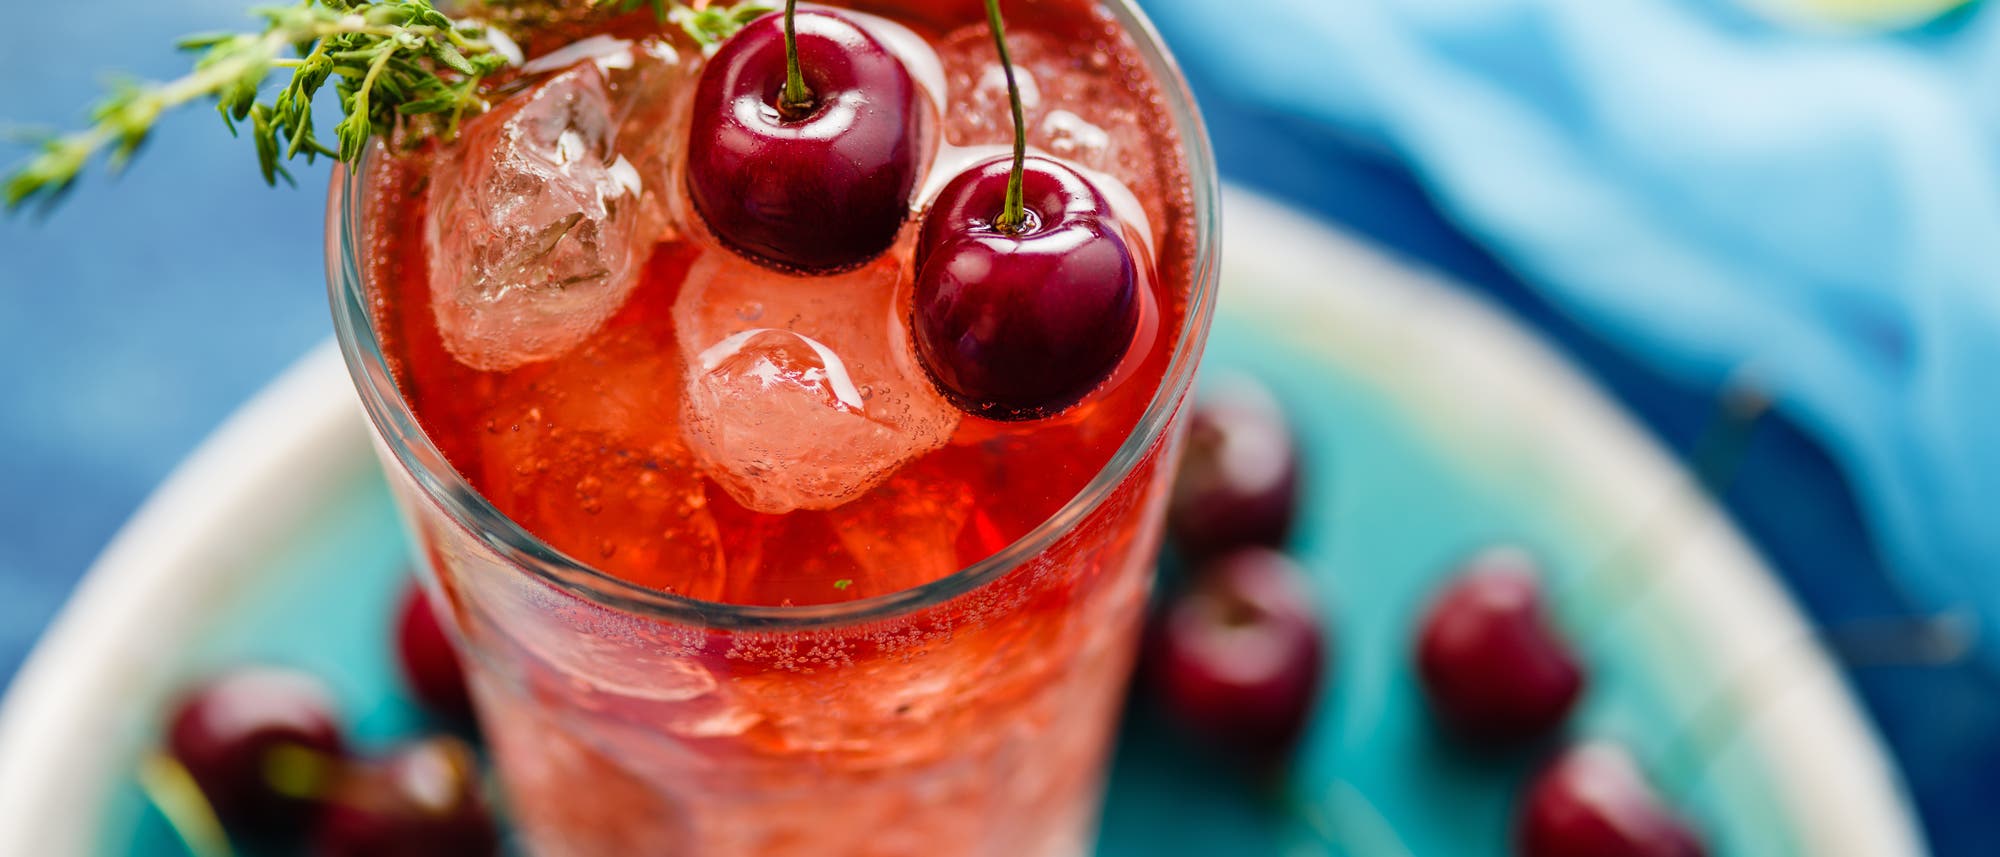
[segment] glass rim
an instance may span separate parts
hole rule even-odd
[[[1132,430],[1099,472],[1055,513],[997,553],[923,585],[854,601],[804,606],[731,604],[698,600],[631,583],[563,553],[502,514],[454,468],[423,431],[396,384],[370,317],[361,263],[362,178],[368,171],[336,165],[328,207],[327,266],[329,294],[338,344],[377,438],[433,504],[458,526],[510,564],[591,603],[650,618],[720,630],[743,631],[807,630],[895,618],[940,604],[979,588],[1045,551],[1095,511],[1142,460],[1169,425],[1193,379],[1208,332],[1217,288],[1220,223],[1220,186],[1205,126],[1176,61],[1164,48],[1156,29],[1131,0],[1099,0],[1125,29],[1150,67],[1178,130],[1191,193],[1195,253],[1190,268],[1192,287],[1178,340],[1160,386]]]

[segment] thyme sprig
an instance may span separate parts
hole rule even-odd
[[[454,138],[462,120],[489,108],[481,84],[517,58],[512,40],[480,23],[450,18],[427,0],[303,0],[293,5],[252,10],[264,25],[260,32],[203,35],[182,40],[179,48],[199,54],[189,74],[169,82],[119,83],[89,112],[90,126],[74,133],[33,137],[37,152],[0,180],[0,206],[12,212],[32,203],[46,211],[59,202],[93,160],[102,157],[116,173],[140,151],[164,113],[203,98],[213,98],[232,135],[247,123],[265,182],[293,181],[283,164],[301,156],[309,163],[321,155],[348,162],[358,159],[372,139],[398,139],[411,144],[430,137]],[[751,0],[726,6],[697,1],[692,8],[674,0],[589,0],[589,8],[613,7],[622,12],[649,6],[661,23],[675,22],[707,51],[773,7]],[[488,0],[480,8],[523,29],[561,9],[562,0]],[[334,127],[335,147],[316,137],[312,100],[329,81],[334,81],[343,117]],[[265,79],[284,70],[291,76],[269,101],[258,100]]]
[[[707,53],[712,54],[719,45],[745,25],[759,17],[777,10],[776,5],[746,0],[730,5],[697,2],[692,6],[669,0],[591,0],[598,7],[612,7],[621,12],[630,12],[649,7],[659,23],[675,23]]]
[[[188,75],[166,83],[120,83],[90,111],[90,127],[70,134],[41,136],[36,154],[9,174],[0,186],[0,201],[11,211],[33,202],[45,209],[60,200],[91,161],[102,155],[114,172],[126,165],[147,141],[163,113],[210,96],[233,134],[247,122],[265,181],[291,178],[281,161],[325,155],[348,162],[360,157],[370,139],[408,132],[412,140],[428,135],[453,136],[461,119],[487,109],[478,84],[509,62],[477,25],[455,22],[426,0],[307,0],[297,5],[255,10],[265,25],[261,32],[196,36],[180,42],[181,49],[200,53]],[[337,147],[328,147],[315,136],[312,99],[329,80],[334,80],[344,116],[334,128]],[[271,101],[257,99],[264,80],[279,69],[290,70],[290,79]]]

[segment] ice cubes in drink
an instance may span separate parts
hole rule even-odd
[[[1031,30],[1008,31],[1009,45],[1021,94],[1030,146],[1070,163],[1111,177],[1124,187],[1113,192],[1142,200],[1147,221],[1164,224],[1164,210],[1159,205],[1157,106],[1133,87],[1131,71],[1107,47]],[[959,147],[986,147],[1012,143],[1013,124],[1005,77],[990,33],[983,24],[960,28],[937,45],[951,96],[944,115],[946,142]],[[1124,199],[1113,199],[1116,209]]]
[[[684,429],[688,441],[712,479],[747,509],[770,514],[841,506],[883,482],[905,463],[945,444],[960,414],[940,397],[915,362],[901,316],[892,309],[905,276],[892,254],[853,272],[831,277],[798,278],[776,274],[718,249],[694,263],[674,307],[675,327],[687,368]]]
[[[465,122],[458,142],[441,154],[429,182],[431,197],[426,231],[433,312],[444,343],[456,359],[478,370],[499,371],[558,356],[578,345],[615,313],[634,286],[650,236],[641,224],[643,182],[637,169],[617,150],[618,120],[605,77],[595,62],[585,61],[552,76],[486,114]]]

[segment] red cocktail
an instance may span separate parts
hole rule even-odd
[[[679,29],[642,14],[552,26],[525,46],[530,57],[508,95],[448,146],[374,157],[337,186],[332,241],[336,323],[416,539],[464,639],[482,723],[497,752],[514,815],[538,855],[1075,855],[1083,852],[1156,551],[1181,404],[1201,347],[1214,280],[1214,180],[1201,130],[1176,72],[1128,4],[1067,0],[1009,3],[1007,25],[1030,147],[1025,226],[966,225],[930,215],[940,197],[980,209],[977,179],[1005,180],[1013,128],[1005,74],[979,3],[889,0],[801,12],[799,57],[849,134],[891,108],[912,170],[879,248],[865,247],[869,215],[776,210],[759,178],[785,164],[751,159],[748,184],[707,181],[728,162],[709,150],[755,131],[757,100],[708,98],[710,64],[752,62],[727,41],[711,57]],[[966,314],[960,293],[1038,237],[1125,252],[1130,281],[1116,301],[1057,305],[1046,342],[990,341],[999,315]],[[853,104],[833,103],[838,82],[814,74],[842,44],[908,76],[909,93],[886,95],[864,67]],[[1008,377],[979,362],[1011,348],[1058,361]],[[1076,251],[1065,243],[1024,281],[1060,282]],[[747,102],[747,133],[710,115]],[[838,173],[858,160],[829,160],[827,186],[856,186]],[[793,189],[819,185],[810,171],[785,179]],[[1054,377],[1101,359],[1074,384]]]

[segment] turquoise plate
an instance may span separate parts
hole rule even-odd
[[[1717,855],[1903,857],[1925,853],[1895,774],[1839,677],[1758,559],[1669,459],[1569,367],[1504,317],[1454,289],[1269,203],[1233,190],[1228,196],[1224,296],[1204,374],[1251,373],[1274,385],[1306,438],[1310,491],[1297,551],[1314,574],[1338,641],[1334,675],[1298,760],[1282,788],[1254,788],[1139,709],[1122,739],[1105,813],[1100,855],[1505,855],[1511,799],[1537,756],[1470,757],[1439,738],[1424,712],[1408,664],[1409,621],[1441,574],[1472,549],[1501,541],[1531,547],[1549,563],[1564,621],[1586,641],[1594,682],[1572,734],[1627,744],[1707,832]],[[321,348],[250,404],[184,464],[110,546],[18,677],[0,719],[0,856],[176,855],[183,852],[131,779],[172,689],[203,671],[247,659],[297,664],[332,680],[362,743],[387,742],[425,727],[396,678],[388,647],[390,606],[406,569],[405,544],[344,370],[331,348]]]

